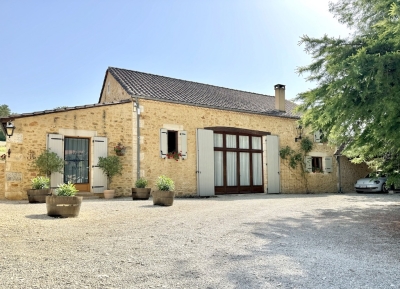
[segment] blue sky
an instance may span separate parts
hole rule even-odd
[[[289,99],[314,86],[296,74],[296,67],[308,64],[311,59],[297,43],[302,34],[318,37],[325,35],[347,37],[348,29],[339,24],[328,11],[328,0],[151,0],[106,0],[100,1],[84,0],[54,1],[49,0],[23,1],[0,0],[0,64],[0,104],[7,104],[12,112],[19,113],[38,111],[63,106],[73,106],[97,103],[107,67],[111,66],[264,94],[274,95],[273,86],[278,83],[286,85],[286,94]]]

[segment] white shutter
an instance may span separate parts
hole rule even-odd
[[[312,157],[310,156],[305,156],[305,168],[307,172],[312,172]]]
[[[182,160],[188,159],[187,158],[187,132],[185,131],[179,131],[179,138],[181,150],[181,155]]]
[[[197,137],[196,141],[197,147],[197,192],[199,196],[211,196],[215,195],[214,176],[214,152],[213,135],[213,131],[209,130],[201,129],[197,129]]]
[[[268,194],[276,193],[280,193],[280,168],[279,145],[279,137],[274,135],[266,135],[267,161],[267,190]]]
[[[321,142],[321,137],[322,133],[321,130],[317,130],[319,131],[314,132],[314,142],[319,143]]]
[[[160,157],[165,159],[168,152],[168,130],[164,128],[161,128],[160,131]]]
[[[104,190],[107,189],[107,176],[103,172],[98,166],[99,157],[107,157],[108,142],[106,137],[92,137],[93,147],[92,170],[92,188],[91,193],[103,193]]]
[[[64,159],[64,136],[59,134],[48,134],[47,137],[47,149],[48,149],[52,152],[56,153],[60,158]],[[54,172],[51,174],[50,181],[50,188],[53,189],[57,188],[58,185],[63,183],[63,173]]]
[[[325,162],[325,172],[328,173],[332,173],[332,157],[326,157],[324,158]]]

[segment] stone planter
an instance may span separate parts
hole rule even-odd
[[[77,217],[79,213],[83,197],[71,196],[73,197],[67,196],[47,196],[46,199],[47,215],[54,217],[65,217],[63,218],[72,217]]]
[[[49,189],[29,189],[28,191],[27,189],[27,194],[29,203],[46,203],[46,196],[50,196],[51,194],[51,190]]]
[[[174,192],[172,191],[153,191],[152,194],[153,199],[153,203],[154,205],[167,206],[171,206],[173,205],[174,197]]]
[[[151,188],[132,188],[132,199],[135,200],[148,200],[150,196]]]
[[[110,199],[114,198],[115,190],[104,190],[104,198],[106,199]]]

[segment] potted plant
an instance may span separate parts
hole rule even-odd
[[[116,156],[109,156],[105,157],[99,157],[98,166],[104,173],[107,177],[107,190],[104,191],[104,198],[109,199],[114,198],[115,190],[110,190],[110,185],[114,176],[118,174],[121,175],[122,169],[122,165],[119,158]]]
[[[154,205],[171,206],[172,206],[174,198],[174,183],[172,179],[163,175],[158,177],[156,184],[158,190],[152,192],[153,202]]]
[[[146,188],[148,181],[144,178],[139,178],[135,183],[135,188],[132,188],[132,198],[133,200],[137,199],[141,200],[145,200],[149,199],[151,190],[151,188]]]
[[[33,178],[31,181],[31,189],[27,189],[27,194],[29,203],[45,203],[46,201],[46,196],[51,195],[51,192],[49,188],[50,182],[49,178],[47,177],[40,176]]]
[[[126,148],[124,147],[122,143],[119,142],[117,145],[117,146],[114,147],[114,151],[116,152],[117,156],[121,156],[125,155]]]
[[[49,178],[50,178],[51,174],[56,172],[61,173],[63,173],[64,167],[64,160],[58,156],[55,152],[52,152],[48,149],[46,149],[36,158],[33,164],[39,171],[40,174],[45,175]]]
[[[54,217],[77,217],[79,213],[83,197],[79,196],[75,196],[76,192],[78,191],[73,183],[69,182],[66,184],[60,184],[56,190],[55,189],[54,195],[48,196],[46,198],[47,215]]]

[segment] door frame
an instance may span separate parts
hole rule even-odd
[[[87,165],[88,172],[88,183],[74,183],[75,186],[78,191],[85,192],[90,192],[91,190],[91,146],[92,138],[90,137],[67,136],[64,136],[64,161],[66,161],[65,156],[66,139],[86,139],[87,141],[88,167]],[[65,164],[64,166],[64,178],[65,176]]]
[[[270,135],[270,132],[252,130],[230,127],[206,127],[207,130],[212,130],[216,134],[223,134],[223,148],[214,147],[214,151],[222,151],[223,155],[223,186],[215,186],[215,195],[230,194],[262,193],[264,193],[264,174],[263,155],[264,151],[263,136]],[[236,152],[237,160],[236,164],[237,186],[227,186],[227,152]],[[240,153],[242,152],[249,153],[250,186],[240,186]],[[253,153],[261,153],[262,184],[257,186],[253,185]],[[232,135],[236,135],[236,148],[226,148],[226,134]],[[239,136],[249,136],[249,149],[239,149]],[[252,149],[252,141],[251,137],[260,137],[261,141],[261,149]]]

